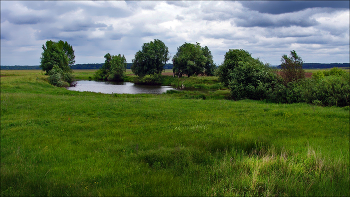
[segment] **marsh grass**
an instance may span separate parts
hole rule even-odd
[[[250,100],[232,101],[221,99],[183,99],[192,92],[155,95],[107,95],[96,93],[70,91],[49,85],[45,76],[39,73],[24,71],[11,73],[2,72],[1,86],[1,196],[8,196],[143,196],[147,195],[190,196],[218,195],[238,196],[349,196],[349,108],[323,107],[304,104],[276,104]]]

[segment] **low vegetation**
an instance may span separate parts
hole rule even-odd
[[[71,91],[50,85],[46,76],[37,71],[2,71],[1,84],[1,191],[2,196],[173,196],[349,196],[349,107],[322,107],[303,103],[289,104],[280,104],[249,100],[236,101],[195,97],[195,91],[184,92],[171,92],[159,95],[125,95],[121,94],[107,95],[96,93]],[[194,84],[200,81],[207,84],[216,83],[217,78],[190,78]],[[89,77],[83,70],[81,76],[76,72],[77,77]],[[214,92],[228,91],[228,89]]]
[[[282,69],[279,76],[275,70],[273,70],[265,65],[257,59],[253,59],[247,51],[241,50],[230,50],[226,53],[224,63],[217,69],[217,74],[223,85],[229,88],[231,92],[231,99],[237,100],[244,99],[265,100],[278,103],[297,103],[301,102],[310,103],[323,106],[338,106],[342,107],[350,105],[350,86],[349,82],[350,78],[348,73],[338,68],[334,68],[328,71],[321,71],[314,73],[313,79],[305,79],[305,73],[302,68],[303,60],[297,55],[295,51],[291,51],[291,56],[284,55],[282,58]]]
[[[108,94],[70,91],[60,87],[69,85],[73,79],[70,63],[74,60],[74,50],[66,43],[49,41],[43,46],[42,65],[43,72],[33,71],[1,71],[1,169],[0,191],[2,196],[233,196],[350,196],[349,183],[349,109],[350,86],[348,73],[336,68],[315,73],[311,79],[305,79],[302,75],[302,60],[293,50],[290,57],[282,56],[282,75],[243,50],[230,50],[226,53],[224,63],[214,72],[209,49],[187,43],[183,45],[173,59],[176,77],[162,73],[168,57],[167,48],[160,40],[144,44],[143,49],[136,54],[132,71],[126,69],[125,56],[106,54],[104,67],[97,71],[77,71],[73,74],[78,79],[120,81],[133,81],[140,84],[171,85],[179,89],[158,95],[142,94]],[[164,57],[157,59],[160,48],[164,49]],[[148,56],[153,57],[151,66],[147,63]],[[217,76],[202,76],[210,74],[215,72]]]

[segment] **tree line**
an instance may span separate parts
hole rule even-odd
[[[312,79],[305,79],[305,74],[303,68],[303,60],[294,50],[290,51],[290,55],[283,55],[281,58],[280,73],[278,73],[267,64],[265,64],[258,59],[253,58],[249,52],[242,49],[229,49],[224,56],[224,61],[218,68],[213,62],[213,57],[207,45],[203,47],[199,44],[185,43],[177,48],[177,53],[172,57],[173,69],[173,76],[180,77],[186,76],[188,77],[200,75],[212,76],[216,75],[221,83],[230,90],[232,99],[236,100],[243,99],[268,100],[280,103],[287,103],[304,102],[322,105],[329,105],[344,106],[349,105],[350,93],[349,74],[342,70],[337,68],[327,71],[323,71],[316,73]],[[67,42],[59,41],[60,42],[47,41],[43,48],[40,67],[49,75],[49,82],[54,85],[61,86],[67,86],[72,82],[71,67],[74,62],[74,50]],[[168,47],[160,40],[156,39],[148,43],[144,43],[141,49],[136,53],[132,63],[131,69],[134,74],[138,76],[138,80],[150,83],[159,81],[165,65],[170,59]],[[94,76],[95,80],[114,81],[122,81],[126,78],[125,74],[127,65],[125,56],[120,54],[114,56],[108,53],[104,56],[105,62],[100,69],[95,72]]]

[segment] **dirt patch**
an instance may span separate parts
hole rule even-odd
[[[167,76],[173,76],[173,73],[171,72],[162,72],[162,75]]]
[[[305,78],[311,78],[312,76],[312,72],[305,72]],[[282,73],[280,70],[279,72],[276,73],[281,76],[281,72]]]

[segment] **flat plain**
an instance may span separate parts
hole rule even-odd
[[[234,101],[225,99],[204,99],[200,97],[181,97],[176,94],[149,95],[145,94],[131,95],[108,95],[96,93],[71,91],[50,85],[41,71],[1,71],[1,196],[8,196],[181,196],[299,196],[349,196],[349,107],[321,107],[302,103],[292,104],[280,104],[249,100]],[[94,71],[75,71],[76,78],[87,79],[92,76]],[[205,81],[205,77],[198,77],[193,79]]]

